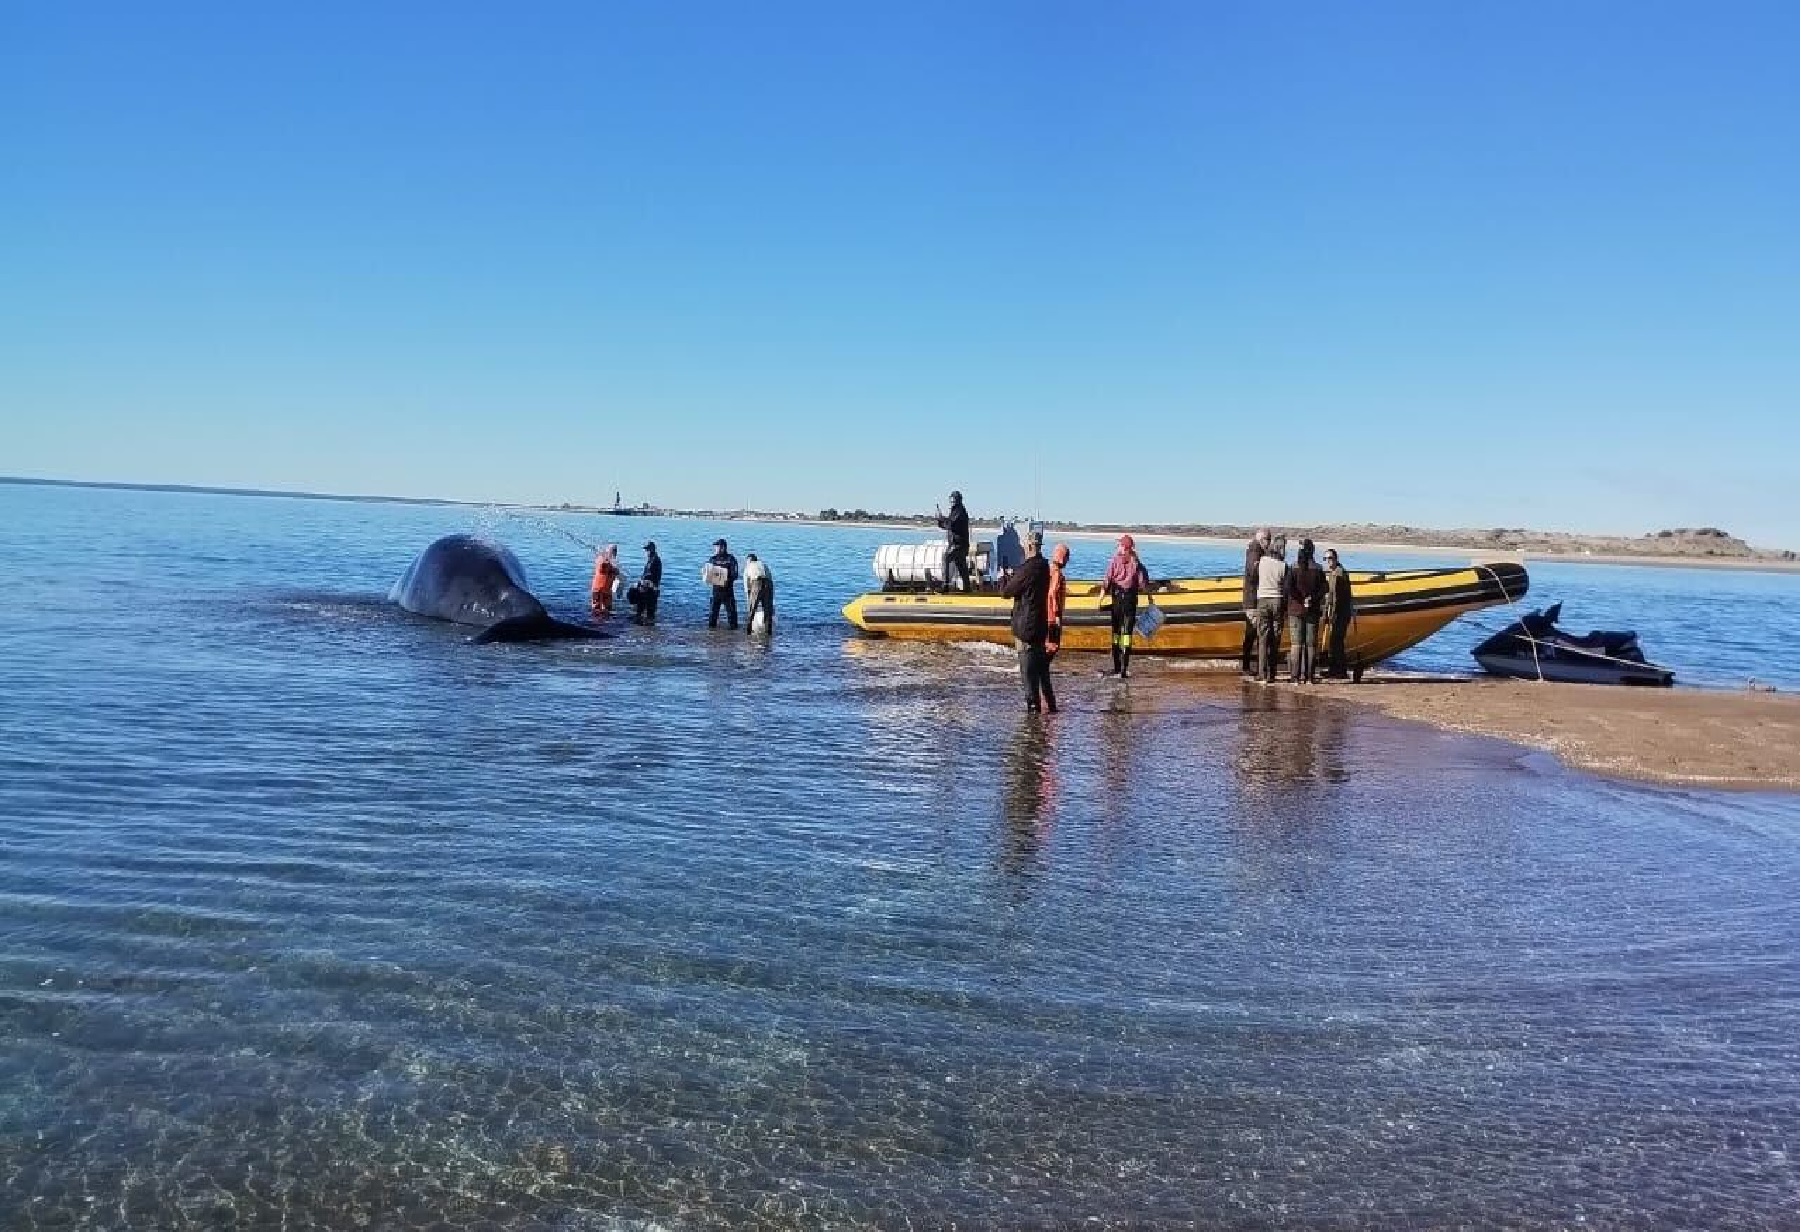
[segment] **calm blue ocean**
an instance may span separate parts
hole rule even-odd
[[[1056,722],[1026,720],[1006,651],[862,642],[837,615],[889,531],[544,515],[534,520],[467,509],[0,485],[0,1228],[323,1227],[1793,1227],[1797,1217],[1798,960],[1797,797],[1662,789],[1595,780],[1503,744],[1439,733],[1288,691],[1247,693],[1219,673],[1153,666],[1127,687],[1070,669]],[[1794,575],[1534,564],[1532,604],[1563,599],[1567,627],[1628,627],[1692,685],[1797,684],[1801,615]],[[592,561],[563,535],[618,538],[630,572],[653,535],[670,567],[662,627],[602,642],[472,647],[464,630],[407,617],[384,603],[388,586],[426,542],[452,530],[486,530],[513,546],[551,607],[580,612]],[[698,566],[718,533],[773,562],[782,624],[772,645],[706,629]],[[1509,617],[1493,610],[1450,627],[1400,665],[1466,672],[1470,646]],[[1150,545],[1158,574],[1232,571],[1237,552]],[[1106,545],[1075,542],[1075,573],[1099,571]],[[1346,552],[1353,567],[1420,563]]]

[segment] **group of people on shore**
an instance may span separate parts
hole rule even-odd
[[[1010,622],[1029,712],[1056,713],[1058,709],[1049,669],[1061,646],[1067,594],[1066,569],[1071,550],[1059,542],[1046,559],[1041,534],[1034,530],[1024,538],[1024,560],[1006,573],[1000,592],[1014,603]],[[1138,626],[1140,596],[1150,594],[1155,585],[1137,554],[1132,535],[1121,535],[1103,579],[1103,605],[1109,610],[1111,666],[1103,675],[1128,678],[1134,634]]]
[[[1323,629],[1326,636],[1327,677],[1343,678],[1348,674],[1344,641],[1356,615],[1350,580],[1334,549],[1326,549],[1323,568],[1316,560],[1313,540],[1302,538],[1294,564],[1287,564],[1287,540],[1262,527],[1247,544],[1244,564],[1243,603],[1246,625],[1240,664],[1243,675],[1270,684],[1275,680],[1281,633],[1286,622],[1290,640],[1288,679],[1290,683],[1315,684],[1321,679],[1316,654]]]
[[[701,569],[701,582],[710,589],[708,628],[717,628],[722,613],[730,630],[739,629],[738,586],[742,581],[747,605],[745,625],[747,633],[768,635],[775,631],[775,585],[772,570],[754,553],[747,554],[743,569],[723,538],[713,542],[714,552]],[[646,558],[638,580],[624,590],[623,597],[631,608],[633,624],[655,625],[663,582],[663,563],[654,540],[644,543]],[[608,544],[597,553],[590,595],[591,613],[597,621],[610,617],[624,577],[618,559],[618,544]]]
[[[1286,539],[1261,528],[1246,546],[1243,599],[1246,629],[1240,667],[1245,677],[1273,684],[1284,623],[1290,638],[1288,681],[1313,685],[1321,679],[1317,648],[1324,635],[1327,677],[1341,678],[1362,672],[1347,665],[1346,638],[1356,617],[1350,579],[1334,549],[1326,549],[1323,566],[1316,561],[1312,539],[1301,540],[1294,564],[1288,564]],[[1056,713],[1057,707],[1050,669],[1061,645],[1067,589],[1065,571],[1071,551],[1059,542],[1046,559],[1041,535],[1034,530],[1024,539],[1025,561],[1005,574],[1000,593],[1013,601],[1011,625],[1028,712]],[[1103,578],[1102,606],[1109,611],[1111,667],[1104,675],[1127,679],[1142,597],[1150,595],[1157,586],[1139,557],[1132,535],[1121,535]]]

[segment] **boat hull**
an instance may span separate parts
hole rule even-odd
[[[1563,655],[1555,657],[1547,654],[1535,660],[1529,656],[1483,654],[1478,652],[1475,657],[1482,668],[1490,674],[1511,678],[1566,683],[1662,687],[1671,687],[1674,682],[1674,671],[1653,665],[1614,662]]]
[[[1530,582],[1522,564],[1504,562],[1449,569],[1351,573],[1357,617],[1346,639],[1347,657],[1360,667],[1376,663],[1421,642],[1464,613],[1517,600],[1526,594]],[[997,593],[958,594],[873,592],[858,596],[842,608],[847,621],[868,634],[905,640],[989,642],[1011,646],[1010,602]],[[1137,638],[1133,653],[1236,660],[1240,655],[1245,625],[1240,577],[1231,575],[1161,582],[1152,598],[1163,611],[1165,622],[1154,638]],[[1111,626],[1099,582],[1070,580],[1061,644],[1065,650],[1108,650]]]

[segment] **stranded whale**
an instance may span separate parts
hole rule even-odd
[[[597,630],[561,621],[551,616],[529,589],[517,558],[505,547],[461,534],[442,537],[426,548],[391,589],[389,598],[404,610],[428,617],[482,628],[473,640],[478,643],[563,638],[594,638],[605,636]]]

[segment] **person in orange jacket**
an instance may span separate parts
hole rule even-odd
[[[603,618],[611,614],[613,605],[615,584],[622,574],[617,559],[617,544],[609,544],[597,556],[591,587],[591,611],[596,618]]]
[[[1050,584],[1047,599],[1047,616],[1048,628],[1046,642],[1047,657],[1054,658],[1060,648],[1063,616],[1067,594],[1066,567],[1071,553],[1066,544],[1059,543],[1053,550],[1050,561]]]

